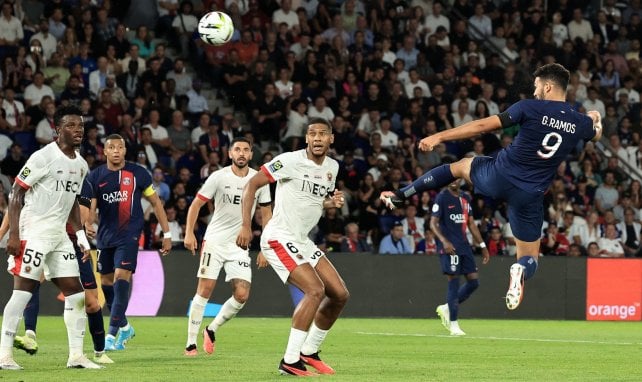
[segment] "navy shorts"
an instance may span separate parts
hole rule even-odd
[[[528,192],[514,185],[502,175],[495,165],[495,160],[490,157],[477,157],[472,160],[470,175],[471,180],[475,188],[475,192],[492,198],[505,200],[508,204],[508,218],[513,234],[517,239],[528,242],[533,242],[540,239],[542,230],[543,220],[543,204],[544,194],[539,192]]]
[[[92,259],[91,258],[84,262],[82,261],[83,253],[78,246],[74,244],[74,246],[76,253],[76,257],[78,262],[81,282],[84,289],[97,289],[97,285],[93,267]]]
[[[454,255],[444,254],[440,247],[439,251],[440,255],[439,256],[442,272],[447,275],[467,275],[478,271],[471,248],[468,244],[463,246],[456,246],[456,254]]]
[[[99,274],[109,274],[114,272],[116,268],[128,270],[135,273],[137,263],[138,247],[138,242],[129,242],[116,247],[104,248],[99,250],[97,266]]]

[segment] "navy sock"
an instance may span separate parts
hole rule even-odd
[[[105,346],[105,337],[104,324],[103,319],[102,310],[98,310],[97,312],[87,313],[90,334],[91,334],[95,352],[96,351],[103,351]]]
[[[518,261],[518,263],[525,267],[524,276],[524,280],[527,280],[533,276],[537,270],[538,264],[532,256],[522,256]]]
[[[111,313],[114,296],[114,289],[113,285],[107,285],[103,284],[102,287],[103,292],[105,299],[105,304]]]
[[[31,330],[36,332],[37,321],[39,312],[39,294],[40,284],[39,282],[32,292],[32,296],[24,310],[23,314],[25,330]]]
[[[116,336],[119,328],[127,324],[127,320],[125,314],[127,308],[130,288],[130,282],[122,279],[117,279],[113,287],[114,293],[114,297],[111,314],[109,329],[109,334]]]
[[[456,179],[452,174],[450,168],[450,164],[446,164],[434,168],[425,173],[414,181],[409,185],[402,188],[395,192],[396,196],[402,199],[408,198],[416,194],[420,194],[424,191],[428,190],[439,189],[451,183]]]
[[[459,282],[459,278],[454,278],[448,281],[448,285],[447,302],[449,310],[450,316],[450,321],[456,321],[458,316],[458,307],[459,303],[458,300]]]
[[[293,305],[294,307],[298,306],[299,302],[300,302],[304,295],[304,293],[298,288],[292,284],[288,284],[290,294],[292,299]]]
[[[458,295],[458,302],[461,303],[467,300],[478,287],[479,283],[478,279],[471,279],[473,280],[469,280],[464,284],[463,284],[459,290]]]

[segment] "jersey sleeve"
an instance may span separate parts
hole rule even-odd
[[[152,196],[156,192],[153,186],[152,178],[148,171],[142,167],[137,166],[135,175],[136,177],[136,181],[138,185],[142,191],[142,194],[146,197]]]
[[[210,175],[202,186],[197,192],[196,197],[203,201],[207,202],[211,200],[215,197],[216,191],[216,185],[218,177],[221,172],[217,171]]]
[[[524,117],[524,105],[523,101],[518,101],[505,110],[504,114],[508,116],[510,122],[503,122],[503,128],[507,128],[512,126],[516,124],[520,124]]]
[[[261,166],[260,170],[267,175],[271,182],[275,182],[279,180],[293,178],[296,174],[296,164],[294,160],[294,156],[297,153],[288,152],[277,156],[271,161]]]
[[[49,164],[41,154],[41,152],[37,152],[31,155],[15,179],[15,182],[19,184],[23,189],[28,189],[35,185],[40,179],[48,173],[49,169]]]
[[[263,205],[271,203],[271,196],[270,192],[269,185],[264,185],[258,190],[257,195],[257,200],[260,205]]]
[[[596,132],[593,126],[593,120],[587,115],[582,115],[582,122],[586,122],[586,128],[582,129],[582,132],[583,130],[585,136],[583,138],[585,142],[586,142],[594,138],[596,134]]]
[[[88,207],[90,207],[91,203],[91,199],[93,198],[93,192],[92,187],[89,181],[90,177],[90,175],[88,175],[84,180],[78,200],[81,205]]]

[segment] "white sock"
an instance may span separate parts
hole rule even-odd
[[[208,299],[196,294],[193,298],[190,308],[189,315],[188,325],[187,342],[186,347],[193,344],[196,344],[205,309]]]
[[[308,332],[293,328],[291,328],[290,334],[286,350],[284,357],[284,361],[289,364],[297,362],[300,358],[300,354],[302,346],[306,339]]]
[[[323,330],[318,328],[313,321],[310,328],[306,339],[301,349],[301,352],[306,355],[310,355],[318,352],[321,344],[324,340],[329,330]]]
[[[22,318],[24,310],[32,296],[32,293],[25,291],[17,290],[13,290],[12,294],[4,309],[2,325],[2,332],[0,336],[0,358],[11,357],[12,353],[14,339],[18,328],[19,323]]]
[[[84,292],[81,292],[65,297],[64,316],[64,321],[68,332],[69,352],[70,357],[83,354],[83,342],[87,318],[85,310]]]
[[[129,321],[126,325],[120,328],[121,329],[125,331],[129,330],[131,327],[129,323]]]
[[[235,300],[233,296],[232,296],[223,304],[219,312],[213,321],[208,325],[208,329],[216,332],[217,329],[228,321],[235,317],[238,312],[244,307],[245,303],[241,303]]]

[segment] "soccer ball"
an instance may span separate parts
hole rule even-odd
[[[198,31],[201,38],[205,43],[212,45],[220,45],[224,44],[230,40],[234,32],[234,26],[230,17],[225,13],[217,11],[213,11],[206,14],[201,18],[198,24]]]

